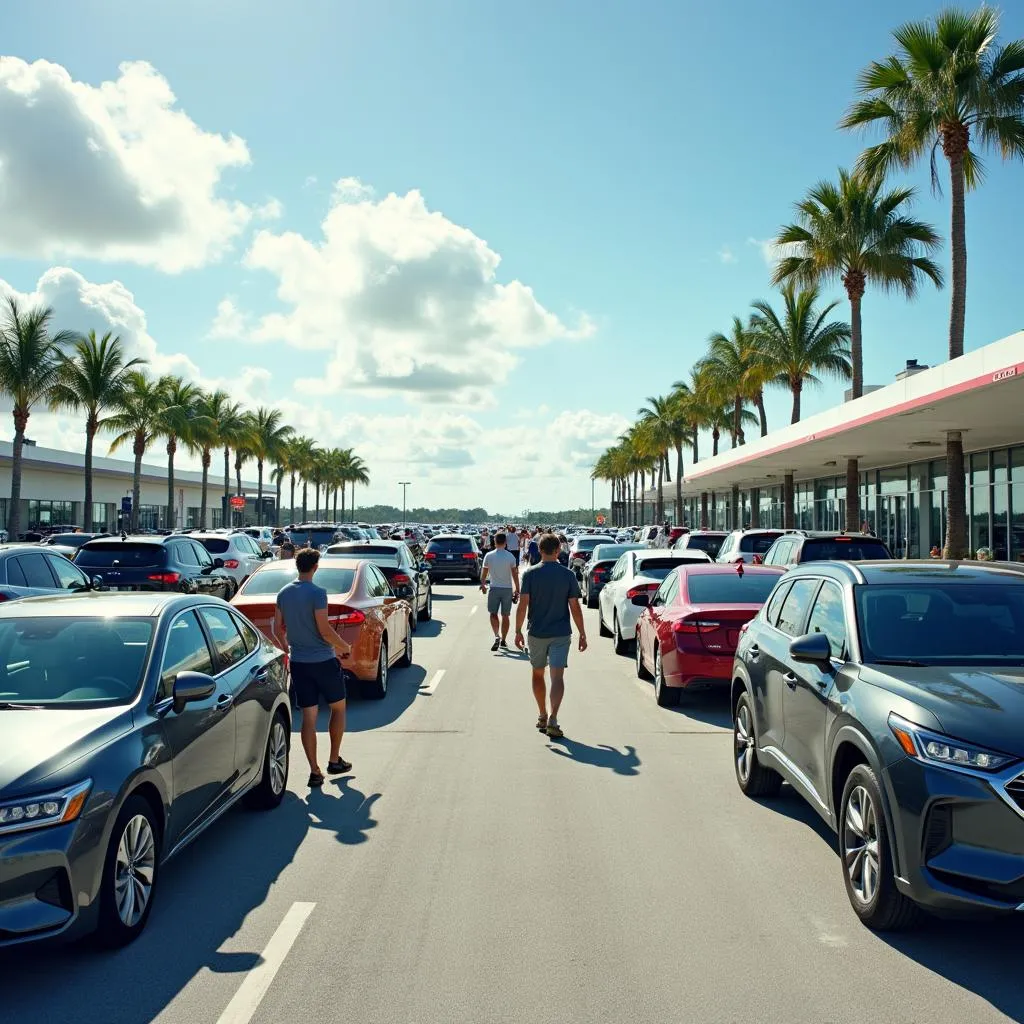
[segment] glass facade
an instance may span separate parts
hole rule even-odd
[[[27,526],[30,530],[53,525],[82,525],[74,523],[74,501],[29,500]]]
[[[862,523],[886,542],[897,557],[922,558],[943,547],[946,517],[947,466],[944,458],[862,472],[860,494]],[[996,560],[1024,561],[1024,445],[966,455],[967,501],[972,556],[979,547],[990,547]],[[845,526],[845,473],[794,483],[794,526],[801,529],[840,530]],[[732,491],[709,492],[708,529],[727,530],[750,524],[750,489],[741,490],[738,523],[732,509]],[[760,488],[759,517],[761,527],[782,527],[783,518],[782,484]],[[697,494],[684,500],[684,524],[692,527],[700,525],[700,498]]]

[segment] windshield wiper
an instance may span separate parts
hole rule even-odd
[[[0,710],[44,710],[44,705],[21,703],[4,701],[0,701]]]
[[[910,667],[928,667],[926,663],[917,660],[909,659],[875,659],[870,663],[880,665]]]

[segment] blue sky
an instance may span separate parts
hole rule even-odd
[[[92,286],[121,282],[116,328],[132,322],[155,366],[198,370],[202,381],[228,382],[245,401],[281,404],[300,428],[329,444],[354,444],[372,466],[368,500],[395,500],[397,479],[414,479],[416,501],[515,510],[589,501],[588,463],[649,395],[665,392],[702,355],[706,336],[772,293],[762,248],[809,185],[855,159],[865,140],[835,130],[863,64],[888,53],[895,24],[935,13],[936,3],[866,1],[845,14],[809,0],[694,2],[521,2],[515,5],[406,0],[375,4],[304,0],[285,8],[268,0],[181,0],[161,7],[124,0],[6,0],[5,53],[63,66],[72,82],[95,87],[118,80],[122,61],[147,61],[153,73],[132,96],[163,79],[199,136],[237,136],[248,157],[219,165],[191,226],[148,238],[131,252],[93,222],[68,243],[50,202],[45,244],[30,240],[30,209],[14,244],[0,226],[0,280],[26,294],[51,267],[69,268]],[[990,158],[987,184],[968,198],[969,280],[967,346],[973,349],[1021,328],[1012,232],[1024,214],[1023,168]],[[887,383],[909,356],[934,364],[945,350],[948,293],[931,290],[913,304],[868,292],[864,306],[866,383]],[[430,246],[429,274],[403,275],[371,293],[341,283],[403,250],[409,223],[419,246]],[[925,167],[908,179],[921,188],[916,212],[947,233],[947,200],[931,195]],[[164,167],[185,162],[161,187],[203,178],[182,145],[163,150],[154,137],[151,150]],[[59,103],[33,114],[54,158],[70,126]],[[80,148],[71,134],[61,202],[91,201],[74,183]],[[72,317],[84,285],[64,274],[54,292],[57,311]],[[230,229],[202,231],[209,202],[237,205]],[[74,423],[39,417],[39,439],[72,444]],[[1004,11],[1003,38],[1024,38],[1024,8]],[[337,246],[330,262],[316,256],[330,209]],[[805,416],[836,401],[839,386],[805,396]],[[395,365],[392,344],[397,329],[420,331]],[[780,392],[768,404],[771,424],[788,419],[788,397]],[[429,322],[413,328],[403,319],[407,299]],[[488,330],[477,336],[468,324],[486,307]],[[88,316],[111,306],[93,295]],[[144,192],[148,163],[133,171]],[[516,280],[526,288],[494,292]]]

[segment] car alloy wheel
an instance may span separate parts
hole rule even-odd
[[[654,685],[656,701],[660,707],[670,707],[678,704],[682,693],[679,688],[667,686],[664,674],[663,662],[660,651],[660,646],[656,645],[654,668]]]
[[[276,796],[281,794],[286,783],[288,771],[288,737],[283,723],[278,716],[272,726],[268,748],[269,766],[269,782],[272,793]]]
[[[143,918],[150,901],[155,870],[156,852],[155,838],[149,821],[144,814],[136,814],[128,820],[119,841],[115,861],[114,893],[116,909],[121,922],[128,929],[134,929]]]
[[[742,792],[749,797],[770,797],[778,794],[783,780],[779,773],[761,763],[757,753],[756,730],[752,703],[748,693],[743,692],[737,698],[733,713],[734,753],[734,768],[738,784]]]
[[[749,781],[754,755],[754,737],[749,706],[746,702],[741,702],[736,714],[734,724],[734,740],[736,759],[736,770],[738,778],[742,785]]]
[[[871,796],[864,786],[858,785],[849,794],[843,825],[843,854],[852,892],[861,903],[866,905],[872,903],[878,891],[880,862],[879,852],[878,813]]]

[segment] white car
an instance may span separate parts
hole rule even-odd
[[[629,654],[635,641],[637,623],[643,608],[632,603],[632,598],[640,593],[653,594],[667,575],[678,565],[688,563],[708,563],[712,561],[705,552],[694,550],[667,550],[655,551],[644,549],[625,552],[615,564],[607,582],[601,590],[598,601],[599,613],[599,631],[602,636],[613,636],[616,654]]]
[[[240,528],[238,532],[246,535],[255,540],[263,552],[271,550],[273,544],[274,530],[268,526],[253,526]]]
[[[192,534],[191,538],[203,545],[212,556],[224,559],[223,572],[231,576],[235,583],[237,589],[247,577],[273,555],[270,551],[264,552],[256,541],[246,533],[222,534],[209,532]]]

